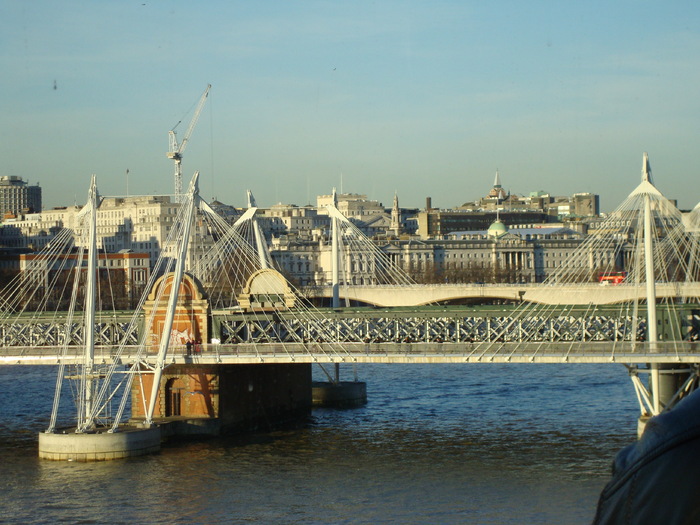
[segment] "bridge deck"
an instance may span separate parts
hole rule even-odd
[[[618,344],[593,342],[587,343],[500,343],[491,345],[462,343],[385,343],[288,343],[220,345],[205,345],[201,353],[187,356],[184,348],[177,348],[168,355],[168,364],[251,364],[274,363],[536,363],[620,363],[628,364],[671,363],[700,364],[700,344],[691,342],[675,343],[656,343],[653,349],[646,343]],[[63,349],[56,347],[13,347],[0,350],[0,365],[39,365],[80,364],[83,360],[80,347],[70,347],[65,355],[61,355]],[[95,354],[95,363],[130,365],[138,360],[152,365],[156,360],[155,351],[138,357],[136,347],[128,347],[118,356],[116,347],[97,347]]]

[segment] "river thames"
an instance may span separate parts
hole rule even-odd
[[[584,524],[592,521],[599,492],[609,478],[611,461],[618,450],[635,440],[638,409],[632,385],[623,365],[540,365],[446,364],[442,365],[364,365],[358,369],[359,379],[367,382],[368,405],[344,410],[314,409],[312,420],[303,428],[234,438],[167,444],[158,455],[101,463],[60,463],[37,459],[37,433],[47,427],[55,380],[54,367],[0,366],[0,463],[0,523],[305,523],[364,523]]]

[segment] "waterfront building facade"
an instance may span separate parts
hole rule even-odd
[[[513,197],[502,189],[499,178],[487,197],[500,202],[502,206],[491,210],[454,209],[439,210],[427,205],[425,210],[399,208],[396,194],[391,209],[358,194],[339,194],[338,207],[348,215],[351,222],[391,258],[392,263],[420,282],[541,282],[580,244],[586,229],[571,219],[588,222],[589,218],[564,214],[569,222],[551,222],[559,217],[540,205],[549,198],[539,194],[536,209],[502,209]],[[331,279],[331,222],[326,208],[333,196],[318,196],[317,207],[280,204],[258,210],[257,217],[275,264],[291,281],[300,286],[327,285]],[[161,254],[167,238],[175,223],[180,205],[165,196],[103,197],[97,216],[98,244],[105,253],[133,252],[145,254],[151,269]],[[42,250],[63,227],[75,229],[81,207],[71,205],[5,219],[0,228],[0,246],[13,250],[36,251]],[[342,265],[349,284],[376,284],[375,268],[369,254],[346,253]],[[193,234],[196,244],[188,253],[191,265],[211,247],[214,241],[204,224],[199,222]],[[233,223],[241,211],[217,201],[211,207],[224,212],[226,222]],[[569,200],[582,209],[597,209],[597,198],[579,198],[577,193]],[[596,261],[590,260],[591,270],[596,266]]]
[[[162,252],[169,234],[176,220],[180,205],[167,196],[136,196],[134,197],[111,197],[103,198],[97,214],[97,240],[99,248],[109,253],[117,253],[124,250],[147,254],[152,267]],[[0,244],[6,247],[38,251],[42,249],[64,228],[77,230],[78,221],[77,217],[82,207],[73,206],[57,208],[4,220],[0,232]],[[197,242],[196,249],[188,251],[188,256],[194,260],[204,252],[214,243],[203,224],[197,224],[193,237]]]
[[[101,285],[97,288],[99,300],[108,300],[112,304],[106,305],[110,308],[125,309],[133,307],[143,293],[150,276],[150,262],[147,254],[124,250],[118,253],[99,253],[97,257],[98,281]],[[39,291],[35,296],[36,301],[56,301],[56,306],[67,298],[60,296],[44,297],[44,292],[51,290],[50,282],[67,282],[77,267],[81,267],[83,271],[87,271],[87,253],[74,252],[55,255],[50,258],[33,253],[18,255],[19,270],[30,278]]]
[[[419,283],[498,282],[526,283],[543,281],[566,261],[583,241],[583,235],[561,225],[533,228],[508,228],[502,221],[495,221],[488,229],[480,231],[457,232],[442,239],[388,238],[375,241],[376,245],[388,256],[394,266],[401,269]],[[312,240],[280,238],[273,241],[270,253],[278,268],[298,286],[307,287],[327,285],[331,282],[332,263],[330,238],[325,234]],[[353,252],[344,254],[341,267],[342,280],[350,285],[363,285],[378,284],[372,259],[367,254]],[[621,264],[624,251],[611,248],[607,251],[598,251],[590,254],[586,276],[594,280],[596,269]]]

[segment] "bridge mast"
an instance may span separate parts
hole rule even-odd
[[[93,399],[95,391],[94,354],[95,331],[94,326],[96,295],[97,252],[96,229],[96,220],[98,199],[97,195],[96,178],[93,174],[89,194],[89,198],[87,210],[87,218],[85,222],[89,232],[86,288],[84,325],[85,363],[83,368],[80,410],[76,432],[86,431],[94,427],[93,410]],[[80,271],[81,263],[79,260],[78,265],[78,271]]]
[[[340,308],[339,287],[339,227],[337,214],[331,213],[332,229],[332,243],[331,247],[332,269],[332,308]],[[337,212],[337,204],[338,202],[336,190],[337,189],[333,188],[332,197],[332,209]]]
[[[259,224],[254,213],[252,217],[252,224],[260,265],[262,269],[266,269],[270,267],[269,261],[268,260],[269,256],[265,239]],[[247,189],[248,203],[248,208],[257,210],[257,205],[251,191]]]
[[[337,189],[333,188],[332,197],[331,213],[332,229],[332,235],[331,254],[332,262],[331,266],[332,270],[332,307],[337,310],[340,306],[339,287],[339,231],[340,231],[337,205],[338,201],[336,190]],[[334,380],[335,384],[339,384],[340,378],[340,370],[339,363],[335,363],[335,375]]]
[[[651,198],[647,192],[644,197],[644,246],[647,310],[647,332],[650,352],[655,352],[657,348],[658,335],[657,326],[656,296],[653,254],[653,245]],[[652,363],[650,367],[650,374],[653,410],[655,414],[660,414],[662,407],[659,393],[660,383],[660,372],[658,363]],[[651,171],[647,153],[645,152],[643,157],[642,180],[652,186]]]
[[[248,221],[250,221],[259,262],[261,268],[266,269],[271,267],[271,259],[265,238],[257,218],[257,205],[254,197],[251,191],[247,189],[248,209],[234,222],[233,227],[235,230]],[[212,211],[209,213],[216,213]]]
[[[171,337],[172,328],[178,299],[180,285],[182,280],[189,242],[190,231],[198,196],[198,182],[199,172],[196,172],[190,184],[187,203],[188,208],[183,226],[175,270],[172,278],[171,291],[165,317],[154,374],[152,389],[145,421],[146,428],[152,426],[152,421],[160,387],[160,382]],[[165,277],[162,282],[162,286],[166,285]]]

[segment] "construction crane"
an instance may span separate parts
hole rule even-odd
[[[169,132],[169,150],[167,157],[174,160],[175,164],[175,188],[176,200],[180,201],[182,193],[182,184],[181,167],[182,155],[187,145],[189,139],[197,123],[200,114],[208,96],[211,85],[208,84],[197,105],[196,109],[185,134],[181,142],[178,144],[175,128],[182,122],[180,120]]]

